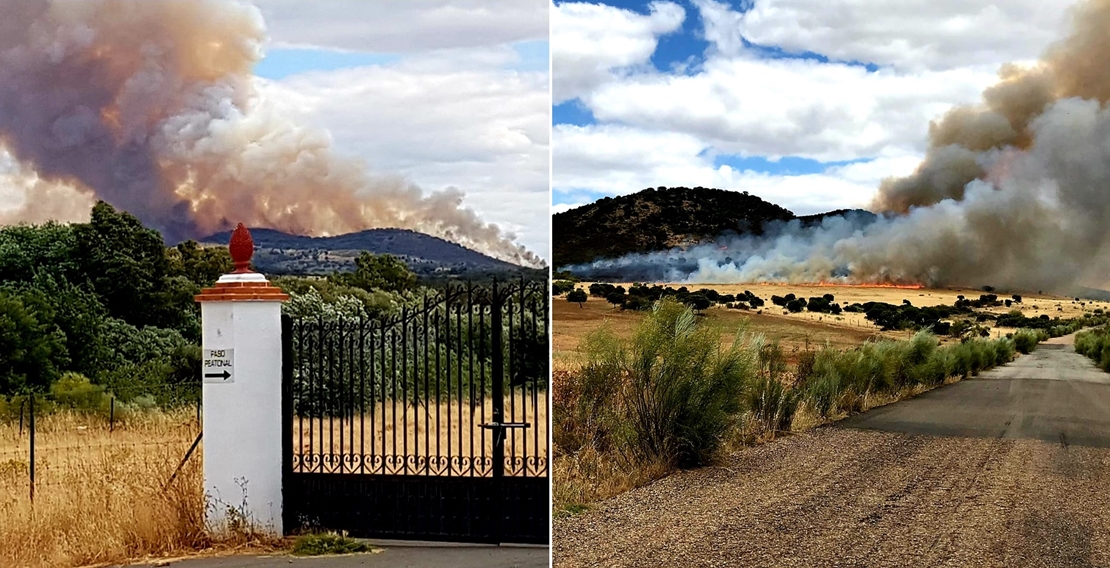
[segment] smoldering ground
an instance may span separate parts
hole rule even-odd
[[[23,208],[6,217],[10,221],[86,215],[92,199],[101,199],[129,211],[173,241],[228,229],[238,222],[310,235],[337,234],[375,227],[405,228],[436,235],[506,260],[535,266],[542,262],[462,203],[463,193],[452,189],[429,193],[401,178],[370,175],[361,163],[335,155],[327,132],[291,122],[255,93],[251,67],[260,60],[267,33],[258,8],[240,0],[57,0],[46,1],[0,0],[0,156],[6,152],[17,164],[10,177],[25,196]]]
[[[635,255],[571,268],[584,274],[600,276],[623,271],[626,279],[710,282],[773,281],[913,282],[936,285],[988,283],[1017,289],[1065,291],[1083,282],[1106,283],[1110,277],[1110,113],[1110,0],[1090,0],[1075,7],[1070,35],[1050,47],[1039,62],[1032,67],[1003,66],[998,82],[984,92],[981,104],[955,108],[930,125],[930,145],[925,159],[912,176],[884,181],[871,208],[881,216],[876,219],[827,219],[820,226],[805,228],[796,222],[769,227],[764,237],[729,237],[687,250]]]

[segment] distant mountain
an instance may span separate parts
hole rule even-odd
[[[601,258],[615,258],[629,253],[661,250],[690,245],[730,232],[742,234],[761,234],[763,225],[771,221],[786,221],[796,217],[792,212],[747,193],[707,188],[647,188],[634,194],[613,198],[607,197],[590,204],[553,215],[553,254],[555,267],[585,263]]]
[[[271,229],[251,228],[251,233],[256,249],[252,263],[258,271],[274,274],[328,274],[338,271],[353,269],[353,260],[363,251],[379,254],[389,254],[402,258],[417,275],[462,275],[522,271],[522,267],[482,254],[446,240],[410,230],[392,229],[374,229],[330,237],[314,237],[294,235]],[[203,244],[226,245],[230,241],[231,230],[211,235],[200,240]]]
[[[570,265],[588,263],[600,258],[615,258],[631,253],[657,251],[696,244],[727,234],[761,234],[769,223],[798,219],[805,226],[817,225],[832,215],[871,221],[875,214],[862,210],[839,210],[826,213],[799,217],[792,212],[748,193],[699,187],[647,188],[631,195],[604,199],[553,216],[553,266],[558,268]]]

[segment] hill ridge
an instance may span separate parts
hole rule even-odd
[[[250,227],[250,231],[256,247],[254,263],[258,270],[278,274],[322,274],[353,268],[353,260],[363,251],[379,254],[389,254],[402,258],[417,274],[435,274],[439,273],[460,274],[475,271],[495,272],[520,270],[525,268],[487,255],[442,238],[407,229],[385,228],[371,229],[339,235],[316,237],[292,234],[270,228]],[[198,240],[201,244],[225,245],[230,241],[231,230],[213,234]]]
[[[624,196],[606,197],[589,204],[555,214],[552,219],[552,266],[556,269],[570,265],[588,263],[601,258],[616,258],[631,253],[649,252],[689,246],[730,233],[760,235],[768,223],[798,220],[807,226],[819,223],[829,216],[875,215],[864,210],[844,209],[813,215],[799,216],[787,209],[744,191],[699,187],[649,188]]]

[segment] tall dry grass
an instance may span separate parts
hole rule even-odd
[[[203,528],[205,500],[202,491],[201,451],[197,451],[171,485],[165,486],[198,433],[194,411],[169,412],[154,411],[136,415],[110,432],[103,418],[62,412],[36,419],[35,494],[32,504],[29,483],[29,432],[19,433],[18,423],[0,424],[0,566],[16,568],[55,568],[118,562],[141,557],[175,555],[195,551],[213,545]]]

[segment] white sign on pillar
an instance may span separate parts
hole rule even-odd
[[[225,384],[234,382],[234,348],[227,349],[204,349],[202,356],[202,378],[204,383]]]
[[[208,501],[206,522],[211,531],[222,532],[231,521],[251,523],[253,529],[282,535],[282,479],[281,400],[282,362],[281,305],[288,297],[259,274],[248,270],[253,244],[248,231],[240,224],[233,234],[230,249],[236,268],[233,273],[222,276],[214,287],[205,289],[195,299],[201,304],[203,361],[201,371],[203,383],[204,488]]]

